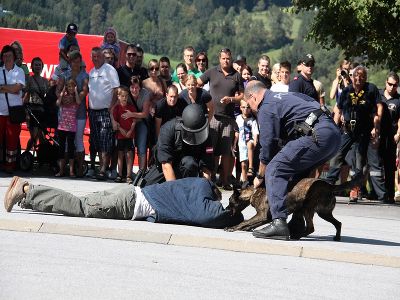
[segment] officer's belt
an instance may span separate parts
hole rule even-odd
[[[328,116],[326,117],[331,118],[331,116],[330,111],[325,107],[327,106],[323,105],[320,108],[313,111],[308,116],[305,121],[297,123],[294,126],[294,131],[296,135],[296,138],[303,136],[312,136],[314,141],[318,144],[317,136],[315,132],[314,127],[320,117],[323,115]]]

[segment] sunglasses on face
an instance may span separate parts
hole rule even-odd
[[[397,83],[393,83],[387,82],[387,84],[391,87],[395,87],[395,88],[399,85]]]
[[[159,67],[150,67],[150,70],[153,71],[158,71],[159,69]]]
[[[206,62],[206,59],[197,59],[197,62]]]
[[[128,56],[136,57],[138,55],[135,53],[126,53],[127,57]]]

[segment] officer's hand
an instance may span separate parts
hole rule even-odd
[[[258,187],[263,183],[264,179],[260,179],[256,177],[255,177],[253,181],[254,188],[257,188]]]

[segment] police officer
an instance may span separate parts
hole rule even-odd
[[[314,57],[310,54],[306,54],[301,60],[299,65],[300,69],[299,75],[292,80],[289,84],[289,92],[296,92],[300,93],[305,94],[313,98],[317,101],[320,102],[319,96],[313,82],[313,80],[311,77],[314,71],[315,61]]]
[[[259,171],[253,185],[258,186],[265,180],[268,200],[273,221],[263,228],[253,232],[254,237],[264,238],[289,239],[289,230],[286,222],[287,212],[285,201],[288,191],[288,185],[293,186],[300,180],[308,175],[311,170],[333,157],[339,148],[340,142],[340,131],[334,123],[325,107],[321,107],[315,100],[305,95],[296,93],[274,93],[270,91],[259,81],[253,81],[248,83],[245,90],[245,99],[252,109],[256,111],[260,129],[260,142],[261,146]]]
[[[370,167],[370,171],[371,187],[375,192],[379,201],[384,204],[391,204],[395,203],[394,199],[395,193],[395,187],[394,189],[395,179],[394,177],[396,169],[396,146],[400,139],[400,132],[399,128],[400,122],[400,97],[397,91],[397,89],[399,82],[399,76],[394,72],[390,72],[386,78],[385,89],[381,93],[381,98],[383,109],[380,128],[380,140],[379,147],[369,147],[368,152],[368,164]]]
[[[211,141],[209,138],[209,122],[201,106],[197,104],[189,104],[183,111],[182,118],[177,117],[167,122],[161,126],[160,133],[157,144],[155,156],[156,162],[144,177],[144,183],[140,184],[141,186],[188,177],[197,177],[201,175],[208,179],[211,179],[211,171],[213,168],[213,153]]]
[[[379,116],[382,112],[382,105],[377,106],[380,101],[380,97],[378,89],[374,84],[367,82],[367,71],[365,67],[360,65],[353,70],[353,82],[343,90],[337,103],[338,110],[334,118],[336,124],[342,123],[343,131],[341,138],[341,143],[339,151],[330,163],[331,167],[327,175],[327,180],[332,184],[336,182],[339,176],[340,168],[345,161],[346,156],[351,149],[353,151],[350,163],[352,169],[353,177],[358,177],[362,175],[363,169],[366,163],[366,157],[369,143],[372,138],[372,143],[377,143],[379,138],[380,120]],[[357,186],[356,193],[350,199],[350,203],[356,203],[361,189]]]

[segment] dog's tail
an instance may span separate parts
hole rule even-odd
[[[335,185],[334,188],[334,193],[336,193],[344,191],[352,188],[356,186],[361,184],[365,175],[361,174],[353,178],[349,181],[343,183],[339,185]]]

